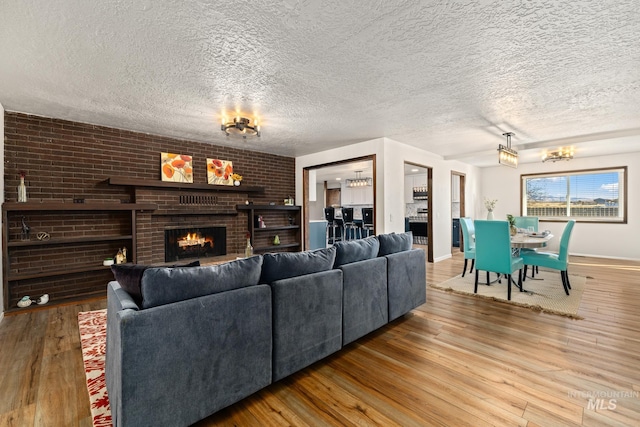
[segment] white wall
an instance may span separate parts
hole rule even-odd
[[[3,191],[2,201],[4,201],[4,140],[5,142],[4,133],[4,108],[0,102],[0,187]],[[3,299],[4,293],[3,285],[0,283],[0,322],[4,315],[4,303]],[[0,263],[0,277],[3,277],[3,263]],[[2,240],[2,235],[4,227],[0,227],[0,240]],[[4,259],[4,253],[3,256]]]
[[[324,183],[317,183],[315,187],[316,187],[316,201],[309,201],[309,220],[324,220],[324,204],[325,198],[324,187]]]
[[[385,138],[380,138],[348,146],[296,158],[296,198],[302,201],[302,170],[307,167],[376,154],[376,229],[378,233],[404,232],[404,220],[405,210],[403,186],[404,182],[404,165],[405,161],[433,168],[433,218],[434,242],[433,247],[434,257],[436,261],[451,257],[451,170],[463,173],[467,176],[466,184],[466,201],[471,210],[479,203],[476,199],[479,186],[479,169],[457,161],[445,161],[438,155]]]
[[[640,245],[637,240],[640,235],[640,200],[637,196],[640,183],[640,153],[630,153],[621,155],[580,158],[578,152],[575,158],[568,162],[520,164],[517,169],[501,166],[481,169],[482,185],[475,211],[475,218],[486,218],[487,212],[483,204],[484,197],[498,200],[494,213],[495,219],[506,219],[506,214],[520,214],[520,174],[526,174],[627,166],[627,181],[628,185],[627,198],[627,224],[610,224],[578,222],[573,230],[569,250],[571,254],[624,259],[640,260]],[[560,236],[564,227],[564,223],[550,222],[542,222],[540,228],[551,230],[555,236]],[[552,239],[550,250],[557,250],[559,239]]]
[[[432,192],[429,196],[432,200],[433,217],[433,252],[435,262],[451,256],[452,219],[451,212],[451,172],[456,171],[466,175],[466,186],[465,197],[466,205],[472,208],[477,204],[476,198],[479,178],[479,168],[457,161],[444,161],[441,156],[385,138],[385,160],[384,165],[385,175],[384,179],[385,189],[385,225],[384,232],[404,232],[404,163],[408,162],[432,168],[433,175]]]

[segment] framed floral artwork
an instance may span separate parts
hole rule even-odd
[[[214,185],[233,185],[234,181],[232,177],[233,171],[232,161],[223,160],[217,159],[211,159],[207,158],[207,173],[208,183]]]
[[[161,152],[161,180],[170,182],[193,183],[192,156]]]

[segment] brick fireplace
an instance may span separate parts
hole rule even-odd
[[[229,140],[232,146],[215,146],[211,144],[164,137],[87,124],[5,111],[5,202],[15,202],[20,171],[25,172],[29,203],[46,202],[64,203],[72,207],[74,202],[117,204],[131,203],[158,206],[152,210],[142,210],[135,213],[131,237],[123,243],[115,241],[111,244],[97,245],[103,251],[92,249],[91,256],[86,255],[87,245],[20,247],[20,259],[10,259],[11,268],[19,262],[20,270],[11,274],[50,269],[43,260],[58,258],[70,271],[115,255],[114,250],[123,245],[136,245],[128,253],[135,252],[138,264],[160,264],[165,262],[164,234],[167,229],[198,227],[223,227],[226,231],[226,253],[241,253],[246,244],[247,212],[237,212],[235,206],[249,200],[257,204],[281,201],[295,191],[294,159],[242,149],[244,140]],[[120,230],[131,221],[126,212],[107,212],[96,215],[70,212],[44,219],[27,217],[34,235],[40,231],[49,232],[52,240],[60,236],[126,234]],[[56,276],[55,280],[41,277],[11,284],[5,290],[6,302],[12,306],[21,293],[49,293],[54,301],[57,294],[72,297],[76,288],[82,284],[82,295],[103,293],[107,281],[112,279],[111,272],[107,268],[98,271]],[[193,157],[194,184],[168,188],[135,184],[144,183],[160,183],[160,152],[187,154]],[[218,158],[232,161],[234,170],[244,176],[241,186],[220,191],[206,184],[206,158]],[[20,238],[20,221],[10,221],[8,238]],[[262,191],[247,191],[259,186]]]

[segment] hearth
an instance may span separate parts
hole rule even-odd
[[[208,257],[226,255],[226,227],[188,227],[190,228],[165,229],[165,262],[170,262],[183,259]]]

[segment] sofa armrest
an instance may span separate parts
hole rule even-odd
[[[426,258],[424,250],[420,249],[411,249],[413,250],[399,252],[385,256],[387,259],[387,277],[389,304],[389,322],[405,314],[426,302]]]
[[[107,337],[108,345],[106,371],[107,386],[114,425],[189,425],[219,410],[236,402],[270,384],[272,375],[272,327],[271,288],[266,285],[258,285],[195,298],[139,311],[124,309],[110,313],[112,324]],[[108,292],[108,298],[117,299],[115,290]],[[108,307],[117,307],[118,303],[110,301]]]

